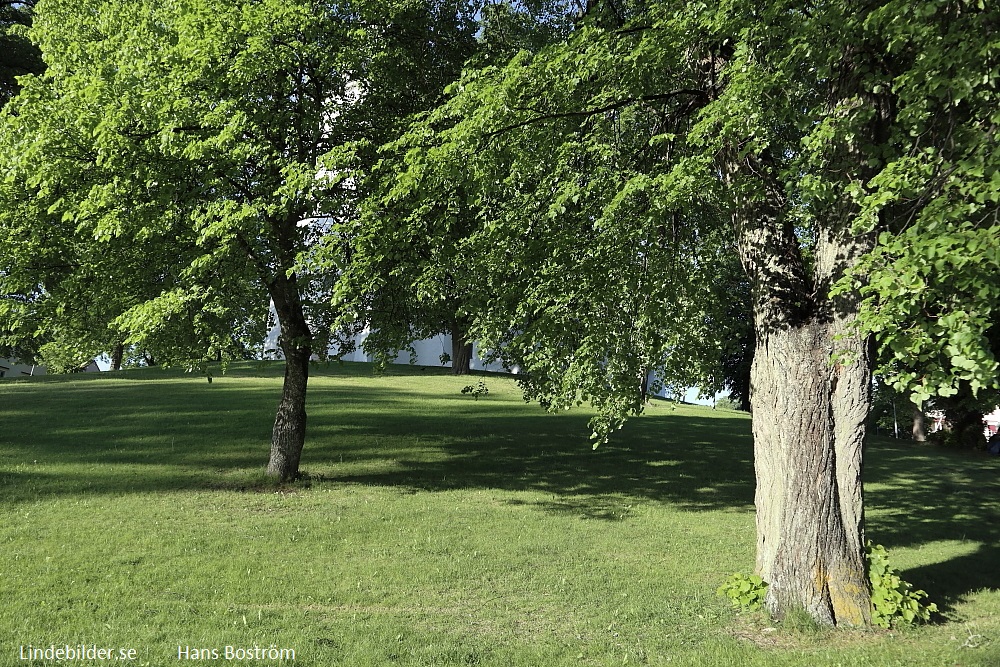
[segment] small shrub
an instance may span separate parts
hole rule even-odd
[[[760,577],[756,575],[748,575],[740,573],[735,573],[730,576],[723,585],[717,589],[718,594],[729,599],[733,606],[749,611],[756,611],[763,608],[767,587],[767,583]]]
[[[728,397],[723,397],[716,400],[715,405],[716,409],[736,411],[740,411],[740,404],[735,400]]]
[[[476,385],[465,386],[461,391],[462,395],[471,394],[477,401],[480,397],[484,397],[490,393],[484,381],[480,380]]]
[[[924,590],[913,590],[912,584],[902,580],[897,570],[889,564],[887,549],[880,545],[873,545],[869,541],[866,547],[869,575],[872,587],[872,623],[880,627],[887,628],[900,625],[911,625],[929,621],[931,614],[938,610],[936,604],[921,602],[928,596]]]

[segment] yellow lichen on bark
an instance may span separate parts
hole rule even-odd
[[[828,576],[826,584],[836,624],[842,626],[862,627],[870,624],[870,596],[863,582],[857,583],[846,568],[838,568],[836,575],[832,577]]]

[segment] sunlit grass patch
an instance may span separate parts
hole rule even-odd
[[[141,664],[177,664],[178,647],[272,646],[295,648],[297,665],[992,665],[1000,654],[1000,601],[994,571],[998,553],[997,460],[913,445],[874,440],[868,451],[869,538],[886,545],[905,576],[943,607],[939,624],[903,632],[811,630],[733,611],[714,591],[731,572],[752,570],[755,545],[750,421],[742,414],[657,402],[596,452],[589,447],[586,411],[550,415],[522,401],[513,379],[487,376],[490,394],[478,401],[460,391],[469,382],[434,369],[397,368],[376,377],[366,365],[320,366],[312,374],[303,481],[278,486],[263,476],[272,417],[280,389],[280,367],[246,365],[213,380],[162,371],[0,383],[0,520],[0,665],[31,664],[17,659],[19,646],[84,643],[137,648]]]

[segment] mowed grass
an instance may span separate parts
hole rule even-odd
[[[76,660],[63,665],[293,664],[302,666],[429,665],[872,665],[1000,666],[1000,466],[998,459],[879,439],[869,444],[867,475],[869,537],[887,546],[906,578],[928,591],[944,612],[934,625],[903,631],[828,631],[794,618],[777,625],[762,614],[740,614],[714,593],[729,573],[752,570],[755,545],[750,422],[744,414],[657,402],[595,452],[587,442],[586,410],[551,415],[523,402],[512,379],[486,376],[490,395],[477,401],[459,391],[472,381],[428,369],[399,367],[377,377],[366,364],[316,366],[310,383],[308,440],[303,458],[304,482],[278,487],[263,479],[273,412],[280,394],[281,366],[240,366],[214,380],[158,370],[0,382],[0,665],[58,664],[20,659],[21,647],[83,644],[136,650],[136,661]],[[224,660],[225,647],[294,649],[296,660]],[[192,649],[217,649],[220,659],[190,660]]]

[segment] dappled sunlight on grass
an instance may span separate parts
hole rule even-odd
[[[512,379],[490,376],[491,396],[478,402],[460,394],[460,385],[469,379],[405,367],[377,376],[353,371],[345,376],[322,374],[322,364],[311,381],[309,434],[303,470],[329,482],[406,486],[427,490],[475,487],[540,490],[581,495],[623,493],[693,508],[750,507],[752,474],[745,417],[655,401],[644,416],[634,420],[607,444],[593,451],[587,438],[587,410],[552,415],[523,403]],[[43,461],[52,454],[61,460],[116,465],[168,464],[192,467],[193,480],[182,488],[198,487],[197,477],[216,474],[214,468],[246,468],[264,464],[271,417],[280,387],[280,374],[263,367],[236,368],[210,385],[197,376],[172,377],[154,369],[141,374],[164,378],[155,384],[110,377],[98,394],[91,379],[69,394],[45,392],[46,383],[31,384],[46,403],[40,407],[62,416],[33,431],[31,440],[8,448],[12,461]],[[733,440],[729,442],[704,437],[706,427]],[[109,486],[100,480],[86,485],[90,493]],[[150,480],[150,490],[177,484],[174,474],[165,486]],[[712,479],[710,492],[692,481]],[[65,480],[54,488],[69,489],[73,484]],[[677,466],[669,472],[649,464]],[[21,399],[33,403],[30,393]]]
[[[774,625],[763,615],[737,615],[713,592],[729,573],[752,569],[754,545],[752,441],[746,414],[655,401],[605,445],[591,449],[587,409],[551,414],[523,402],[512,378],[486,376],[491,393],[478,401],[459,392],[468,381],[437,369],[401,367],[375,377],[367,365],[317,365],[312,374],[302,481],[276,485],[263,475],[281,379],[280,365],[237,365],[213,380],[155,369],[102,376],[47,377],[0,383],[0,409],[26,426],[0,433],[0,593],[8,604],[0,613],[0,635],[19,641],[97,641],[144,646],[150,665],[173,661],[177,643],[295,645],[298,665],[598,665],[615,664],[706,665],[989,665],[1000,636],[1000,595],[993,572],[999,559],[997,460],[877,439],[868,448],[869,537],[889,547],[904,576],[942,605],[944,623],[902,633],[812,633]],[[13,653],[0,644],[0,664]]]

